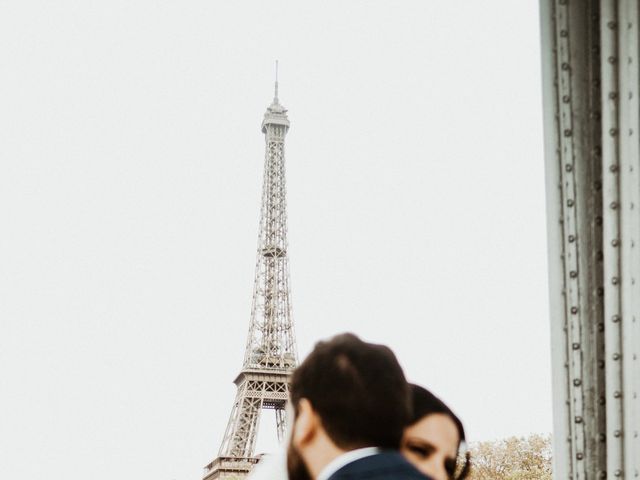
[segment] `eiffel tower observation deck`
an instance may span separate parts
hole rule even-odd
[[[237,393],[218,455],[214,460],[205,467],[204,480],[244,479],[260,460],[254,454],[261,412],[266,409],[275,411],[278,439],[282,441],[286,430],[285,408],[289,397],[289,377],[297,363],[297,356],[289,287],[284,141],[290,125],[286,110],[278,101],[277,63],[276,66],[275,97],[264,115],[261,129],[265,136],[265,152],[264,175],[255,278],[249,329],[242,369],[234,382],[237,387]]]

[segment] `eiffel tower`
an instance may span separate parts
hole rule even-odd
[[[204,480],[244,479],[259,460],[254,454],[261,412],[264,408],[275,411],[278,439],[282,441],[286,430],[285,408],[289,395],[289,377],[297,363],[297,357],[293,322],[291,312],[287,247],[287,230],[284,141],[289,128],[287,110],[279,103],[278,92],[277,67],[276,63],[275,97],[263,117],[262,128],[266,141],[262,202],[253,296],[249,330],[242,370],[234,382],[237,387],[237,393],[228,423],[217,458],[205,467]]]

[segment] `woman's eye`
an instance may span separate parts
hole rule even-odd
[[[420,456],[425,456],[426,454],[426,452],[423,448],[415,446],[408,446],[409,450],[416,454]]]
[[[433,451],[433,448],[429,447],[430,446],[412,445],[411,444],[407,446],[408,450],[409,450],[418,456],[425,458],[429,456]]]

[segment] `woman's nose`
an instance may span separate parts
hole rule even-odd
[[[433,480],[449,480],[449,478],[446,470],[443,461],[438,461],[437,464],[436,469],[437,475],[435,479]]]
[[[423,471],[429,475],[433,480],[449,480],[447,472],[444,466],[444,459],[440,458],[432,458],[428,459],[426,467]]]

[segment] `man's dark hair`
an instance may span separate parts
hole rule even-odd
[[[306,398],[318,414],[325,430],[337,447],[346,450],[373,446],[395,449],[399,448],[404,428],[409,423],[411,415],[411,400],[410,391],[403,372],[394,354],[388,347],[364,342],[354,335],[346,333],[318,343],[310,354],[294,372],[291,387],[291,399],[296,415],[300,399]]]

